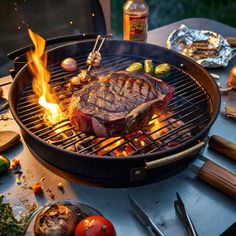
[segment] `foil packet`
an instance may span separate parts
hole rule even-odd
[[[204,67],[214,68],[215,67],[226,67],[231,59],[236,55],[236,50],[231,48],[227,40],[220,35],[214,32],[206,30],[201,30],[191,29],[184,25],[181,25],[180,28],[172,32],[169,37],[167,41],[167,47],[180,53],[191,58]]]

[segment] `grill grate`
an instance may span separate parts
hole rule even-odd
[[[52,144],[64,149],[90,155],[105,156],[131,156],[143,154],[159,152],[163,150],[171,149],[177,145],[185,143],[195,135],[209,122],[210,118],[209,108],[210,98],[206,92],[197,81],[178,68],[172,66],[172,75],[165,81],[176,88],[176,92],[174,97],[163,113],[153,117],[148,126],[137,132],[122,137],[106,138],[100,138],[93,136],[89,136],[74,129],[69,120],[65,120],[53,125],[47,125],[43,118],[44,112],[44,108],[37,104],[37,96],[33,93],[31,83],[26,87],[21,98],[18,100],[17,113],[23,124],[27,128],[41,139]],[[67,109],[72,94],[71,90],[58,88],[63,88],[70,78],[78,73],[64,72],[58,63],[49,66],[51,77],[50,85],[56,92],[63,110]],[[93,74],[97,76],[103,74],[107,74],[113,71],[123,70],[134,61],[138,61],[142,62],[144,58],[139,57],[103,55],[103,66],[99,69],[93,71]],[[76,58],[79,70],[84,68],[86,56]],[[159,64],[160,62],[153,60],[154,64]]]

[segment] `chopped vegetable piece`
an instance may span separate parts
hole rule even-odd
[[[169,76],[171,75],[171,68],[169,64],[165,63],[164,63],[162,64],[161,64],[155,67],[155,74],[158,78],[165,79]]]
[[[17,165],[21,164],[20,163],[20,160],[18,159],[13,158],[15,159],[12,160],[14,164],[15,163]]]
[[[6,158],[0,155],[0,175],[1,175],[9,169],[10,165],[10,161]]]
[[[18,166],[14,163],[12,163],[11,166],[11,168],[15,170],[17,167]]]
[[[40,181],[41,181],[41,182],[45,180],[45,177],[42,177]]]
[[[32,189],[35,195],[38,195],[42,193],[43,191],[41,184],[42,183],[37,182],[33,184]]]
[[[23,173],[22,171],[17,171],[14,173],[16,176],[16,182],[19,186],[21,183],[21,177]]]
[[[61,182],[60,181],[57,185],[58,189],[62,190],[63,188],[63,186]]]
[[[20,160],[14,158],[12,161],[11,165],[12,169],[16,169],[20,164]]]
[[[143,68],[142,64],[138,62],[135,62],[133,63],[125,69],[127,70],[125,71],[129,72],[133,72],[142,70]]]
[[[153,65],[153,64],[152,60],[145,60],[144,63],[144,67],[145,73],[149,74],[153,74],[153,68],[154,70]]]

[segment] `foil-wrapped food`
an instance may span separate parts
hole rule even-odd
[[[227,40],[220,35],[214,32],[206,30],[201,30],[191,29],[184,25],[181,25],[180,28],[172,32],[169,37],[167,41],[167,47],[189,57],[193,59],[204,67],[226,67],[230,61],[236,53],[234,49],[231,48]]]

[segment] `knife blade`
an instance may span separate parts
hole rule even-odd
[[[194,171],[200,179],[206,182],[221,191],[235,199],[236,199],[236,175],[233,173],[229,171],[212,161],[203,156],[199,155],[197,155],[197,159],[193,162],[191,167],[192,171]]]
[[[165,236],[165,235],[155,224],[151,219],[140,205],[130,196],[128,196],[129,202],[135,215],[145,228],[146,228],[153,234],[159,236]]]
[[[176,213],[177,216],[185,227],[187,231],[189,236],[197,236],[197,233],[195,228],[189,215],[181,198],[178,192],[176,194],[177,198],[178,199],[174,201],[174,205]]]
[[[225,139],[220,136],[216,135],[212,135],[209,140],[209,148],[222,154],[226,156],[227,157],[231,158],[231,159],[236,161],[236,144],[233,143]]]

